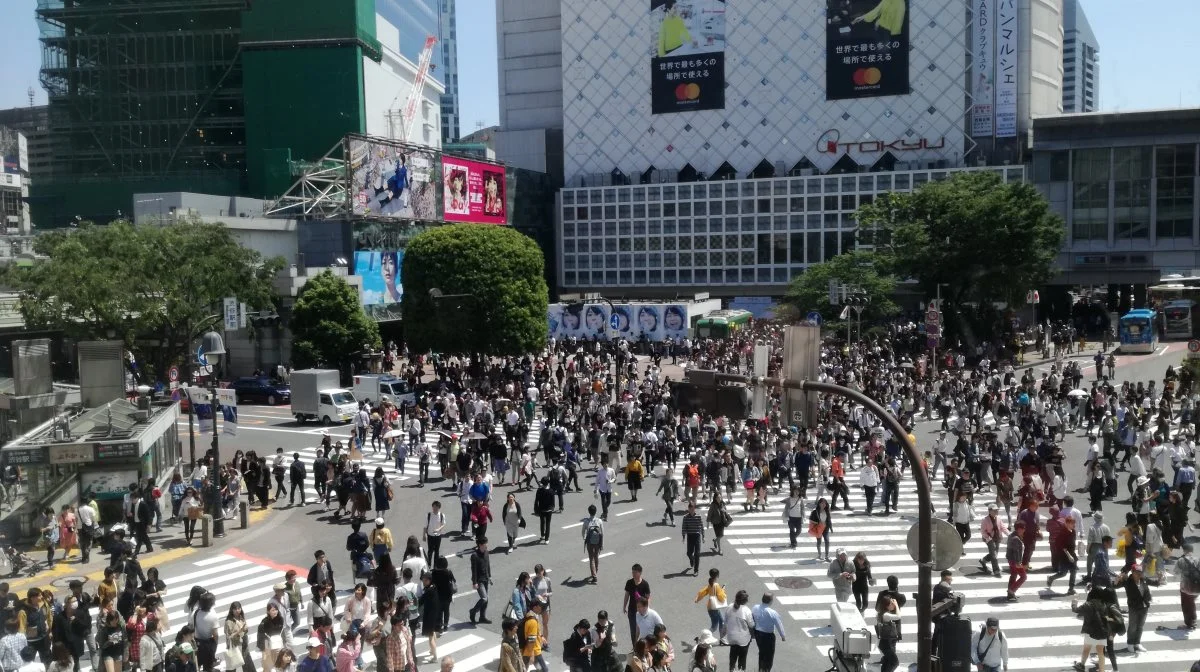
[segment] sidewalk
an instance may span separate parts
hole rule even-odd
[[[248,515],[248,527],[245,531],[240,528],[237,518],[225,521],[226,536],[221,539],[214,539],[211,547],[200,546],[200,529],[198,523],[196,535],[191,546],[185,545],[182,522],[171,524],[164,521],[162,532],[155,532],[152,527],[149,535],[154,548],[153,552],[141,552],[138,559],[144,569],[173,562],[199,551],[212,548],[224,542],[228,542],[244,533],[251,533],[255,525],[259,524],[276,509],[272,507],[267,509],[252,508]],[[91,551],[89,562],[85,564],[78,549],[73,550],[67,559],[63,561],[61,549],[56,552],[55,566],[49,570],[43,569],[33,576],[10,577],[11,568],[5,565],[3,571],[10,588],[16,594],[21,594],[33,587],[64,592],[70,580],[84,580],[93,585],[103,579],[103,572],[109,563],[109,555],[96,545]],[[27,548],[25,553],[44,567],[46,553],[44,549]]]

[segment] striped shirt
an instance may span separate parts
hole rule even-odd
[[[703,537],[704,531],[704,523],[702,517],[696,513],[689,513],[684,515],[682,522],[682,532],[685,536],[690,535],[698,535]]]

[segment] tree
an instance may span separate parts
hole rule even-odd
[[[292,356],[297,368],[318,367],[333,368],[344,372],[349,371],[365,350],[378,350],[382,344],[377,323],[365,314],[357,291],[342,278],[326,270],[309,279],[300,292],[293,307],[289,326],[293,335]]]
[[[253,310],[273,309],[275,294],[272,280],[285,261],[281,258],[265,259],[258,253],[241,246],[224,225],[185,220],[168,226],[136,225],[120,219],[105,226],[86,223],[79,228],[51,231],[36,237],[33,251],[45,257],[26,267],[9,266],[4,272],[3,281],[20,294],[19,307],[27,327],[58,330],[77,340],[119,338],[135,356],[144,374],[161,380],[171,365],[178,365],[187,373],[193,364],[192,344],[216,324],[222,298],[235,297]]]
[[[1032,185],[1024,183],[1004,184],[998,175],[990,171],[963,172],[943,181],[931,182],[910,193],[889,193],[861,207],[856,214],[862,235],[883,254],[882,260],[898,277],[917,279],[928,296],[936,294],[938,284],[945,286],[942,295],[953,303],[971,301],[1021,303],[1026,291],[1047,283],[1056,273],[1053,265],[1065,237],[1063,220],[1051,211],[1048,202]]]
[[[414,237],[406,247],[402,270],[404,289],[402,304],[405,338],[410,348],[417,352],[429,350],[445,353],[499,355],[521,355],[544,347],[548,334],[547,315],[548,291],[544,276],[544,259],[540,249],[532,239],[508,227],[465,224],[437,227]],[[430,296],[430,289],[439,289],[445,298],[437,299]]]
[[[802,317],[812,310],[816,310],[827,320],[835,318],[841,309],[829,303],[829,284],[831,280],[863,290],[871,302],[862,311],[863,320],[870,320],[896,313],[897,307],[892,298],[896,280],[892,276],[881,272],[879,256],[869,251],[856,250],[810,266],[800,275],[792,279],[783,301],[792,307],[797,315]]]

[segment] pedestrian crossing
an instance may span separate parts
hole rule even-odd
[[[168,587],[164,605],[168,615],[168,629],[163,641],[173,642],[175,634],[188,620],[186,602],[193,586],[202,586],[216,596],[214,611],[223,617],[232,602],[241,602],[249,628],[248,639],[251,656],[258,668],[262,653],[256,649],[257,629],[265,614],[267,604],[273,594],[272,585],[283,582],[287,569],[295,569],[300,575],[301,584],[308,569],[281,565],[232,550],[185,565],[182,571],[161,577]],[[500,655],[499,636],[489,632],[468,628],[458,629],[452,621],[451,628],[437,640],[437,657],[454,656],[456,672],[467,672],[494,666]],[[290,647],[302,656],[309,629],[304,625],[296,629]],[[428,657],[430,650],[427,638],[419,636],[414,640],[418,664]],[[361,652],[364,662],[368,667],[375,661],[374,650],[368,646]],[[217,648],[218,662],[222,662],[226,643],[223,634]],[[86,656],[80,662],[82,670],[91,670],[91,665]],[[347,595],[339,595],[338,613]],[[307,620],[303,608],[300,616],[302,624]],[[307,585],[302,585],[307,605]]]
[[[1008,640],[1011,670],[1067,670],[1082,652],[1081,621],[1072,610],[1066,577],[1058,579],[1051,590],[1046,587],[1050,557],[1048,540],[1039,541],[1032,556],[1030,577],[1018,592],[1019,602],[1006,602],[1008,574],[1003,555],[999,560],[1002,571],[1000,578],[981,571],[977,561],[988,553],[979,535],[979,522],[992,495],[985,492],[975,495],[976,518],[953,580],[953,589],[966,597],[962,615],[969,617],[978,628],[987,617],[997,616]],[[792,550],[780,503],[784,496],[781,492],[767,511],[744,512],[736,505],[729,507],[735,522],[725,530],[725,542],[775,594],[776,608],[816,641],[822,653],[830,648],[829,606],[834,599],[831,581],[827,577],[828,564],[818,559],[813,538],[802,532]],[[907,530],[917,521],[917,496],[910,480],[901,483],[898,512],[888,516],[875,514],[867,517],[862,490],[856,487],[857,474],[846,474],[853,512],[835,511],[830,532],[830,555],[844,547],[850,561],[858,551],[867,551],[876,585],[871,587],[865,620],[873,625],[874,600],[889,575],[897,576],[901,592],[911,598],[903,611],[906,637],[896,648],[903,665],[916,659],[915,601],[918,569],[906,550]],[[1177,582],[1167,566],[1167,581],[1151,590],[1153,600],[1141,641],[1148,651],[1135,656],[1123,652],[1125,637],[1115,638],[1121,668],[1184,670],[1200,656],[1200,634],[1183,630]],[[939,516],[945,516],[946,502],[941,489],[935,487],[934,500]],[[793,577],[812,581],[809,589],[788,589]],[[810,487],[808,512],[817,500],[815,489]],[[1079,558],[1079,579],[1085,573],[1085,559]],[[1087,590],[1081,587],[1073,597],[1083,601]],[[1125,604],[1124,590],[1118,589],[1119,603]],[[1113,556],[1114,569],[1122,562]]]
[[[378,452],[373,451],[369,439],[364,444],[360,463],[369,475],[373,475],[376,468],[382,468],[385,475],[392,484],[406,483],[410,485],[416,483],[419,472],[419,458],[414,450],[407,450],[406,458],[403,462],[403,472],[396,468],[396,461],[381,448]],[[320,438],[320,434],[316,434],[314,446],[287,450],[288,464],[290,464],[292,453],[298,453],[307,470],[304,486],[306,500],[310,502],[319,500],[311,467],[317,456]],[[439,435],[437,431],[427,431],[424,444],[429,447],[431,454],[429,469],[430,477],[440,478],[440,471],[437,459],[437,446]],[[542,418],[536,418],[530,423],[530,428],[526,445],[531,448],[536,447],[541,430]],[[342,437],[336,432],[329,432],[334,441],[342,440],[343,444],[348,444],[348,433]],[[502,423],[497,422],[494,429],[500,436],[504,436]],[[509,472],[510,481],[518,465],[511,465]],[[407,446],[407,435],[396,440]],[[290,476],[284,479],[290,491]],[[270,491],[274,492],[276,486],[273,479]],[[272,458],[268,456],[268,464]],[[335,500],[331,495],[331,502]]]

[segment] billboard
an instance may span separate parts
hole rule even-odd
[[[839,100],[907,94],[911,91],[909,77],[909,31],[908,0],[826,0],[826,100]]]
[[[1019,31],[1018,8],[1016,0],[996,0],[998,4],[996,10],[996,60],[995,137],[1000,138],[1011,138],[1017,136],[1017,114],[1018,74],[1017,65],[1019,42]]]
[[[401,273],[404,249],[391,251],[369,250],[359,250],[354,252],[354,274],[361,278],[362,288],[362,302],[364,306],[377,306],[398,303],[402,300],[403,290]]]
[[[651,35],[653,42],[650,47],[652,114],[724,109],[725,71],[724,67],[726,0],[650,0]]]
[[[0,135],[0,156],[4,162],[0,173],[19,176],[28,170],[28,148],[26,138],[23,134],[5,129]],[[18,179],[15,184],[20,184]]]
[[[443,212],[445,222],[507,224],[505,171],[503,166],[443,155],[442,164]]]
[[[604,340],[614,337],[635,341],[643,339],[654,342],[686,338],[688,329],[687,308],[685,304],[617,303],[610,308],[607,303],[567,304],[559,303],[548,306],[548,320],[549,336],[558,340],[571,338]]]
[[[353,137],[348,138],[347,155],[349,159],[351,206],[353,215],[361,217],[381,217],[435,221],[439,219],[436,196],[437,186],[434,177],[436,170],[436,154],[433,150],[392,143],[377,139]]]
[[[995,58],[994,49],[995,30],[993,8],[995,0],[973,0],[973,32],[972,47],[973,59],[972,74],[970,82],[973,101],[972,118],[972,135],[976,137],[989,137],[993,135],[994,129]]]

